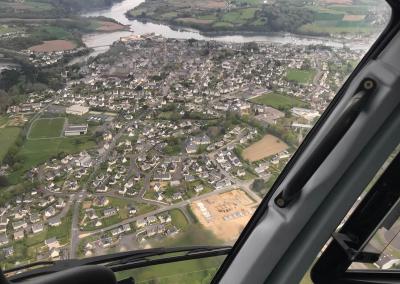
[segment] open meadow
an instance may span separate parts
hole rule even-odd
[[[2,161],[11,146],[13,145],[17,138],[21,130],[21,128],[17,127],[6,127],[4,128],[0,128],[0,161]]]

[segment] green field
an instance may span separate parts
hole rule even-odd
[[[11,173],[8,177],[12,183],[19,182],[24,172],[46,161],[52,157],[54,157],[61,153],[70,154],[76,153],[85,150],[93,148],[97,145],[91,138],[86,136],[87,137],[79,137],[57,138],[49,139],[27,140],[25,142],[17,154],[19,156],[23,158],[23,166],[16,171]]]
[[[65,120],[64,118],[56,118],[52,119],[38,119],[33,122],[30,129],[28,138],[34,139],[37,138],[49,138],[60,137],[61,135]]]
[[[303,84],[311,83],[316,73],[314,70],[310,70],[298,69],[289,68],[287,71],[287,75],[286,76],[287,80],[292,81],[294,81]]]
[[[252,102],[256,103],[270,106],[274,108],[283,110],[287,110],[293,107],[302,107],[306,106],[306,103],[298,99],[284,94],[273,92],[255,98],[251,100]]]
[[[169,211],[169,213],[171,216],[173,225],[180,229],[186,229],[188,225],[188,222],[186,218],[182,212],[178,209],[174,209],[174,210]]]
[[[1,144],[0,151],[0,161],[2,161],[11,146],[13,145],[17,138],[21,130],[20,128],[16,127],[7,127],[5,128],[0,128],[0,146]]]

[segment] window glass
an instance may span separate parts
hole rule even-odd
[[[237,0],[231,1],[213,0],[201,1],[97,0],[75,1],[35,0],[24,1],[0,0],[0,263],[3,268],[44,260],[57,260],[88,257],[116,252],[167,246],[234,244],[252,215],[304,138],[334,97],[343,82],[353,70],[389,21],[390,9],[385,1],[359,0]]]
[[[185,261],[176,263],[157,265],[148,267],[133,269],[116,273],[117,280],[122,280],[131,277],[135,279],[135,283],[151,284],[156,283],[210,283],[224,259],[224,257],[212,257],[203,259]]]

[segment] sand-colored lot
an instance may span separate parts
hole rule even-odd
[[[124,29],[124,26],[113,22],[101,21],[100,23],[100,27],[97,28],[98,31],[115,31]]]
[[[220,239],[226,242],[232,242],[236,240],[254,212],[258,204],[248,197],[244,191],[240,190],[233,190],[233,191],[211,196],[192,203],[191,208],[199,221],[205,228],[210,230]]]
[[[272,135],[266,135],[260,140],[243,150],[243,157],[248,160],[254,162],[252,161],[257,161],[280,152],[287,149],[288,145],[278,138]]]
[[[50,52],[59,51],[70,50],[76,48],[77,46],[74,42],[66,40],[52,40],[50,41],[46,41],[45,40],[43,44],[33,46],[29,48],[30,50],[38,52]]]

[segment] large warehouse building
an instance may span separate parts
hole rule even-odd
[[[71,136],[84,135],[86,134],[88,129],[88,125],[69,125],[65,128],[64,133],[64,135],[67,136]]]

